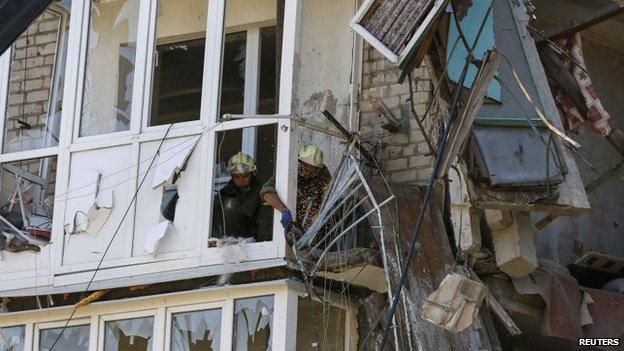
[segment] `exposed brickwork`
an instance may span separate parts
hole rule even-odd
[[[373,48],[365,44],[363,55],[362,93],[360,97],[359,106],[361,117],[360,131],[364,137],[373,142],[378,142],[380,146],[377,155],[378,159],[383,161],[381,166],[393,182],[412,182],[423,183],[427,181],[431,173],[433,159],[429,154],[429,148],[423,135],[414,117],[410,115],[401,115],[409,111],[410,93],[408,79],[402,84],[397,83],[400,73],[399,69]],[[434,86],[425,60],[422,66],[412,72],[412,81],[414,108],[418,117],[422,118],[425,112],[426,107],[433,95]],[[373,106],[373,101],[378,97],[397,119],[409,118],[402,131],[392,133],[381,127],[388,122]],[[439,98],[434,105],[430,114],[423,123],[427,133],[434,144],[437,137],[437,127],[436,122],[441,111]]]
[[[5,142],[4,152],[20,151],[43,147],[43,135],[46,129],[47,119],[50,107],[50,100],[59,32],[60,16],[50,11],[46,11],[17,39],[13,48],[10,72],[9,94],[7,100],[7,110],[5,122]],[[26,132],[24,124],[19,124],[18,120],[29,125],[30,129]]]

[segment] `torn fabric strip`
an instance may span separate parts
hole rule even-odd
[[[573,74],[587,106],[587,113],[585,117],[574,105],[569,97],[561,89],[557,87],[553,89],[557,106],[560,112],[564,117],[564,121],[568,130],[577,131],[586,120],[592,123],[595,129],[603,136],[608,136],[616,127],[616,122],[609,114],[604,107],[595,90],[590,77],[586,72],[587,70],[582,51],[580,34],[576,33],[575,35],[558,43],[563,50],[564,54],[562,59],[567,69]],[[575,61],[573,62],[570,57]]]

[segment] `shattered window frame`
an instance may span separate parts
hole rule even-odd
[[[43,351],[48,351],[47,348],[42,347],[42,334],[43,332],[52,330],[59,331],[65,327],[65,322],[57,321],[59,322],[51,322],[35,323],[33,330],[33,337],[32,350]],[[92,335],[91,320],[88,318],[78,318],[78,319],[70,321],[62,335],[64,339],[70,338],[72,329],[75,328],[87,327],[87,351],[92,339],[96,335]],[[57,342],[55,349],[63,345],[63,341],[62,339]],[[58,332],[55,336],[58,337]]]
[[[63,110],[71,103],[65,94],[66,70],[70,50],[69,40],[72,28],[73,1],[66,1],[61,4],[54,2],[47,6],[42,15],[38,16],[6,51],[0,57],[0,87],[8,87],[0,90],[0,173],[5,174],[5,165],[30,161],[39,162],[39,169],[37,174],[32,173],[32,178],[45,178],[52,187],[52,193],[55,193],[57,183],[59,146],[63,132],[62,123]],[[39,131],[43,128],[43,134],[39,137],[17,138],[21,145],[11,150],[6,143],[10,126],[7,122],[10,105],[10,85],[14,55],[18,49],[17,42],[26,40],[23,79],[18,91],[23,95],[20,113],[25,112],[24,108],[29,99],[28,83],[36,84],[33,80],[44,80],[39,90],[31,92],[39,94],[47,90],[45,99],[41,103],[46,104],[41,113],[40,118],[45,117],[45,124],[32,126],[26,122],[24,133]],[[40,240],[31,235],[28,239],[22,238],[28,241],[26,252],[39,252],[45,243],[51,239]],[[30,64],[36,65],[38,61],[34,58],[40,58],[43,65],[40,72],[35,72],[32,79],[26,76]],[[21,191],[26,192],[32,183],[29,176],[22,176],[23,181]],[[53,179],[46,178],[41,173],[47,168]],[[53,225],[52,221],[54,215],[52,210],[49,214],[49,230]],[[36,24],[37,31],[31,35],[30,28]],[[41,199],[37,206],[44,209],[44,199]],[[27,49],[35,49],[38,54],[31,54]],[[53,57],[52,62],[48,62],[48,57]],[[31,66],[30,69],[36,69],[40,66]],[[43,96],[32,99],[39,101]],[[54,29],[48,26],[49,23],[54,25]],[[47,237],[51,233],[42,233]],[[50,14],[59,18],[51,18]],[[24,33],[29,38],[24,38]],[[33,90],[38,86],[33,85]],[[29,58],[33,62],[27,62]],[[56,202],[52,199],[52,205]]]
[[[168,307],[167,309],[165,323],[165,333],[164,344],[166,350],[172,350],[173,348],[172,344],[173,340],[173,320],[175,315],[179,314],[209,311],[219,311],[220,315],[220,322],[219,335],[214,337],[219,339],[219,346],[217,349],[224,343],[223,337],[227,332],[227,320],[229,320],[229,311],[226,307],[226,301],[218,301],[212,302],[180,306]]]

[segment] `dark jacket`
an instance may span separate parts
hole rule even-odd
[[[273,208],[264,203],[260,195],[264,183],[253,176],[250,184],[248,188],[244,190],[239,188],[230,180],[226,186],[220,190],[214,199],[215,203],[213,213],[212,237],[222,237],[226,236],[243,237],[252,237],[257,241],[267,241],[272,240]]]

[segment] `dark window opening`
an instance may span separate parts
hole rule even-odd
[[[156,46],[156,59],[154,73],[152,95],[152,106],[150,126],[185,122],[199,119],[201,102],[203,74],[205,38],[190,40]]]

